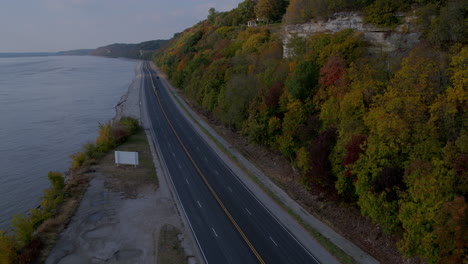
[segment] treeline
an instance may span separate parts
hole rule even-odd
[[[467,126],[468,76],[468,48],[466,44],[466,34],[450,35],[451,29],[466,33],[466,3],[460,10],[460,1],[398,1],[408,6],[413,3],[420,4],[415,11],[433,10],[431,20],[421,16],[419,25],[426,34],[420,44],[402,58],[393,58],[393,54],[370,55],[366,51],[366,44],[359,33],[347,30],[332,34],[316,34],[307,39],[296,38],[288,44],[294,51],[290,58],[283,58],[282,35],[278,25],[251,28],[235,25],[246,23],[255,13],[254,1],[244,1],[233,11],[221,13],[211,10],[208,19],[177,35],[164,50],[155,54],[154,61],[167,74],[174,85],[182,89],[188,97],[225,125],[248,137],[251,141],[280,152],[302,173],[301,182],[307,189],[318,188],[330,194],[338,194],[344,202],[357,203],[363,215],[369,216],[388,233],[403,234],[398,247],[407,256],[418,256],[432,263],[463,263],[467,261],[467,248],[468,140]],[[385,0],[369,1],[341,1],[313,0],[309,2],[326,4],[326,12],[350,8],[362,8],[366,11],[394,2]],[[292,18],[295,6],[309,1],[291,0],[285,15],[287,21]],[[448,14],[456,9],[463,12],[463,19]],[[303,12],[319,12],[306,5],[301,7]],[[447,21],[451,21],[450,30],[444,31]],[[435,38],[430,34],[443,34]]]
[[[169,40],[150,40],[152,41],[147,41],[136,44],[113,44],[97,48],[91,52],[91,55],[99,56],[112,57],[114,58],[121,57],[137,59],[150,60],[153,53],[165,45]]]

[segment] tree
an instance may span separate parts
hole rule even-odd
[[[292,74],[288,79],[286,83],[287,86],[291,95],[298,99],[303,101],[312,96],[315,89],[318,83],[319,67],[312,61],[305,61],[298,64],[294,70]]]
[[[336,141],[336,128],[329,128],[329,129],[322,131],[313,141],[309,148],[308,158],[309,158],[308,170],[303,181],[309,188],[312,184],[317,185],[327,189],[329,191],[334,191],[334,185],[336,178],[332,173],[331,163],[329,157]]]
[[[319,84],[326,86],[338,85],[342,84],[342,79],[345,72],[345,63],[344,59],[340,56],[339,55],[335,55],[335,56],[330,57],[327,62],[320,70],[320,77]]]
[[[208,16],[207,19],[210,24],[214,24],[216,13],[217,15],[217,10],[216,12],[215,8],[211,7],[213,8],[210,8],[208,12]]]
[[[303,105],[298,99],[291,99],[287,105],[287,110],[284,116],[282,126],[282,133],[277,140],[281,153],[288,158],[292,159],[300,145],[297,139],[297,133],[299,129],[307,119],[306,112],[303,107]]]
[[[322,17],[327,16],[328,10],[324,0],[291,0],[289,5],[287,8],[284,18],[287,24],[297,24],[309,22],[312,18],[317,17]]]
[[[456,0],[452,1],[447,1],[447,5],[440,9],[440,15],[432,19],[428,36],[428,39],[433,43],[440,46],[446,46],[451,44],[455,42],[466,43],[468,40],[468,23],[466,19],[466,15],[468,11],[468,8],[465,1],[461,0]]]
[[[283,92],[283,88],[281,84],[282,83],[276,82],[270,87],[264,97],[265,103],[268,107],[273,108],[277,107],[279,102],[280,96],[281,96]]]
[[[365,9],[365,21],[374,24],[378,26],[387,27],[392,27],[398,24],[399,22],[398,18],[393,14],[398,10],[404,10],[408,5],[407,1],[403,0],[377,0]]]
[[[259,0],[256,6],[255,7],[255,13],[257,17],[258,18],[263,19],[268,22],[272,21],[276,21],[280,20],[284,13],[285,9],[285,4],[284,0]]]
[[[409,166],[406,178],[407,183],[409,187],[407,193],[404,195],[399,203],[399,218],[405,231],[403,235],[403,239],[400,243],[400,247],[406,255],[417,255],[428,260],[432,263],[436,263],[440,256],[437,243],[437,238],[436,233],[443,233],[449,230],[453,230],[453,226],[449,227],[440,226],[440,224],[445,225],[451,217],[441,216],[449,212],[441,210],[445,204],[454,198],[453,192],[454,174],[444,163],[441,159],[437,157],[430,162],[421,160],[415,161]],[[438,223],[439,222],[438,231],[434,232]],[[454,246],[449,243],[445,246]],[[445,229],[442,232],[440,228]],[[442,244],[444,246],[445,240]],[[452,238],[456,240],[456,237]]]
[[[468,261],[468,257],[465,251],[468,246],[468,228],[466,228],[466,223],[468,223],[468,206],[463,196],[458,196],[452,201],[445,203],[435,219],[435,225],[434,234],[436,238],[435,243],[438,247],[438,259],[439,263],[465,263]]]
[[[224,93],[220,93],[221,121],[229,126],[236,128],[241,128],[242,123],[247,117],[247,109],[252,100],[257,92],[256,82],[256,78],[252,75],[245,75],[243,74],[234,76],[227,82]]]
[[[248,23],[246,22],[252,19],[255,19],[255,2],[252,0],[245,0],[239,4],[237,9],[240,14],[242,21],[241,23]]]

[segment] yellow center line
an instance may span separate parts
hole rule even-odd
[[[168,117],[162,105],[158,94],[155,88],[154,83],[152,77],[151,71],[148,72],[151,78],[152,87],[162,111],[164,116],[180,144],[191,161],[200,176],[222,209],[235,227],[249,247],[255,256],[256,256],[260,263],[265,264],[265,262],[259,254],[245,234],[234,219],[219,197],[215,191],[209,183],[205,175],[200,169],[190,154],[185,145],[180,138]]]

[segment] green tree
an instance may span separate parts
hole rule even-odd
[[[409,8],[412,1],[406,0],[376,0],[370,5],[365,9],[365,21],[374,24],[378,26],[387,27],[391,27],[396,26],[399,22],[398,18],[393,14],[397,11],[403,11]]]
[[[259,0],[256,6],[255,7],[255,13],[257,17],[263,19],[267,22],[280,20],[283,15],[285,11],[285,1],[283,0]]]
[[[216,17],[217,11],[216,12],[215,8],[211,7],[213,8],[210,8],[208,12],[208,16],[207,19],[209,23],[214,24],[215,20],[215,15]]]
[[[304,111],[303,105],[299,100],[295,99],[291,99],[287,105],[287,110],[284,116],[282,127],[282,134],[278,138],[279,149],[287,158],[293,159],[296,152],[299,147],[299,144],[297,136],[300,128],[304,123],[307,119],[306,111]]]
[[[241,18],[242,18],[242,23],[248,23],[246,22],[252,19],[255,19],[255,7],[256,3],[252,0],[246,0],[240,3],[239,4],[237,10],[239,10]]]
[[[431,23],[428,35],[428,39],[433,43],[440,46],[447,46],[452,44],[456,42],[464,43],[468,42],[468,22],[466,18],[468,10],[468,6],[465,1],[461,0],[456,0],[454,1],[447,1],[447,4],[440,9],[439,16],[436,16],[431,19]]]
[[[298,64],[293,72],[286,82],[286,84],[291,95],[300,100],[304,101],[308,98],[313,95],[316,87],[318,83],[319,71],[319,67],[312,61],[305,61]]]
[[[234,75],[227,83],[224,91],[220,95],[220,99],[221,121],[231,127],[238,129],[242,127],[242,124],[248,116],[247,109],[252,100],[257,93],[256,80],[255,76],[249,75],[242,75]]]

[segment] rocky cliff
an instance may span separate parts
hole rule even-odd
[[[402,23],[395,28],[380,28],[370,24],[364,23],[363,15],[353,12],[342,12],[336,13],[328,18],[328,20],[318,20],[303,24],[291,25],[285,25],[284,30],[283,45],[285,58],[290,56],[292,51],[288,49],[288,43],[293,36],[307,37],[317,33],[334,33],[346,29],[351,29],[363,33],[364,38],[371,44],[370,51],[375,52],[387,52],[407,50],[419,42],[420,32],[417,31],[415,23],[416,17],[405,14],[397,14]]]

